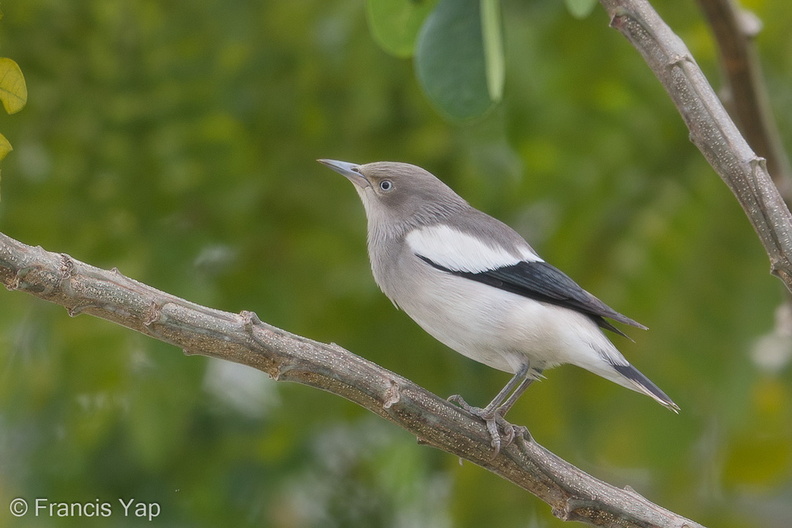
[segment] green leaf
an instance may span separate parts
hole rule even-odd
[[[408,57],[413,54],[417,35],[424,21],[436,4],[438,0],[367,0],[367,17],[370,30],[377,44],[387,52],[398,57]]]
[[[7,113],[12,114],[21,110],[25,105],[27,101],[27,90],[23,74],[16,62],[8,58],[0,58],[0,99]]]
[[[10,151],[14,150],[13,149],[10,143],[4,135],[0,134],[0,160],[4,159]]]
[[[442,114],[453,120],[464,121],[481,116],[491,108],[495,101],[488,86],[487,63],[483,40],[480,0],[441,0],[424,24],[418,36],[415,63],[417,77],[426,95]]]
[[[482,24],[482,34],[485,58],[487,84],[489,94],[492,100],[496,102],[500,101],[502,97],[505,78],[505,62],[503,45],[502,26],[500,7],[500,0],[480,0]]]
[[[580,19],[587,17],[593,10],[597,3],[597,0],[565,0],[566,5],[568,10],[573,17]]]

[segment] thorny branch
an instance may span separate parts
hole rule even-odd
[[[713,168],[732,191],[748,217],[767,253],[771,264],[771,272],[783,281],[788,290],[792,291],[792,216],[768,173],[765,160],[753,152],[726,111],[682,40],[668,27],[646,0],[599,0],[611,17],[611,26],[619,30],[641,54],[668,93],[689,129],[691,141],[696,145]]]

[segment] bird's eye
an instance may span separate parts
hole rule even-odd
[[[385,192],[389,191],[393,189],[393,183],[389,180],[382,180],[379,184],[380,189]]]

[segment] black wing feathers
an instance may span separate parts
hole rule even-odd
[[[512,265],[476,273],[452,270],[437,264],[425,257],[417,255],[423,260],[437,269],[492,286],[507,291],[537,300],[575,310],[589,316],[600,326],[624,336],[625,334],[605,319],[606,318],[640,328],[647,329],[643,325],[617,312],[586,291],[560,270],[542,261],[529,262],[525,261]]]

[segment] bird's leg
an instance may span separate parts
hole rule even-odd
[[[529,434],[525,427],[516,427],[505,420],[504,416],[510,409],[535,378],[531,373],[530,365],[526,365],[520,368],[506,385],[485,408],[481,408],[472,406],[468,404],[458,395],[451,396],[448,400],[456,403],[465,410],[485,421],[487,429],[492,439],[491,444],[495,450],[493,458],[498,454],[502,445],[508,446],[518,436]],[[502,438],[498,430],[499,425],[503,431],[504,435]]]
[[[526,372],[522,375],[522,379],[519,385],[511,394],[505,402],[504,402],[498,407],[500,416],[504,416],[507,413],[525,391],[537,377],[541,377],[541,370],[535,368],[533,374],[529,374],[530,368],[525,368]],[[515,377],[517,377],[523,369],[521,369]]]

